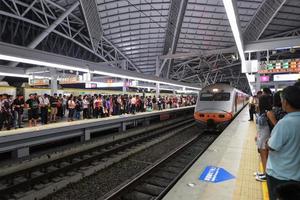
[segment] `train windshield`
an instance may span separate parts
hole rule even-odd
[[[202,93],[200,97],[200,101],[229,101],[230,99],[230,93]]]

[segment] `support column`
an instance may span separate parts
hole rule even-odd
[[[120,132],[125,132],[126,130],[126,124],[127,123],[123,122],[120,124],[119,131]]]
[[[158,56],[156,59],[156,72],[155,74],[158,78],[160,74],[160,61]],[[160,84],[158,83],[156,83],[156,96],[157,98],[160,94]]]
[[[54,93],[57,93],[58,87],[57,80],[58,76],[57,74],[57,70],[53,68],[50,69],[51,81],[51,95],[54,95]]]
[[[124,95],[127,91],[126,84],[127,80],[126,79],[122,79],[123,84],[122,88],[122,92]],[[127,65],[126,60],[123,60],[121,64],[122,65],[122,69],[127,70],[127,68],[126,63]]]
[[[256,92],[261,90],[260,76],[260,74],[258,73],[254,76],[256,76],[256,80],[255,87]]]
[[[159,97],[160,93],[160,83],[156,83],[156,97]]]
[[[91,139],[91,135],[90,130],[86,129],[85,128],[84,133],[81,137],[81,142],[89,141]]]
[[[278,90],[278,83],[275,83],[274,87],[275,85],[275,92],[279,91]]]
[[[22,147],[24,148],[17,149],[13,151],[12,156],[14,158],[21,158],[26,157],[30,155],[29,148],[30,147]]]

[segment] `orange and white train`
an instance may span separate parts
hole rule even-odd
[[[248,100],[249,95],[233,87],[228,84],[222,83],[217,83],[208,86],[202,89],[202,90],[199,94],[194,113],[194,117],[200,127],[205,129],[222,130],[246,104]]]

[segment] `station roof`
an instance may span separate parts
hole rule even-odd
[[[233,35],[222,0],[92,0],[0,0],[0,41],[40,50],[100,63],[107,63],[107,67],[115,66],[131,71],[159,76],[166,79],[171,79],[203,86],[219,81],[230,81],[235,86],[245,91],[249,90],[245,74],[241,74],[241,66]],[[233,0],[238,13],[238,21],[241,30],[244,45],[272,38],[300,37],[300,5],[298,0]],[[286,57],[298,57],[298,51],[281,51],[272,53],[275,58]],[[33,66],[25,64],[7,62],[3,61],[0,65],[28,68]],[[262,58],[266,56],[265,52],[260,54]],[[42,39],[38,40],[42,33]]]

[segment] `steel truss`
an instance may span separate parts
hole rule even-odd
[[[78,56],[80,54],[79,58],[87,58],[97,62],[102,61],[106,62],[115,67],[121,67],[120,62],[122,60],[126,60],[127,69],[130,70],[140,71],[131,60],[124,55],[121,51],[104,36],[101,37],[98,45],[93,44],[94,41],[89,35],[83,19],[81,19],[79,6],[75,10],[67,15],[56,27],[53,31],[49,32],[47,36],[38,47],[40,49],[46,49],[55,52],[63,53],[66,55],[74,57]],[[50,27],[52,23],[56,21],[67,9],[62,7],[51,0],[36,0],[30,1],[12,0],[0,0],[0,19],[1,23],[0,30],[1,41],[22,45],[28,45],[28,41],[30,42],[44,30]],[[46,44],[50,44],[50,48],[43,46]],[[9,30],[13,34],[4,33]],[[58,46],[51,45],[52,42]],[[56,42],[60,40],[61,42]]]
[[[231,82],[232,85],[244,91],[249,91],[247,80],[245,75],[240,72],[241,64],[237,59],[237,55],[233,54],[226,54],[220,53],[214,55],[198,57],[195,57],[189,60],[179,62],[177,61],[173,67],[170,76],[170,78],[180,81],[185,82],[191,83],[198,84],[202,87],[219,82]]]

